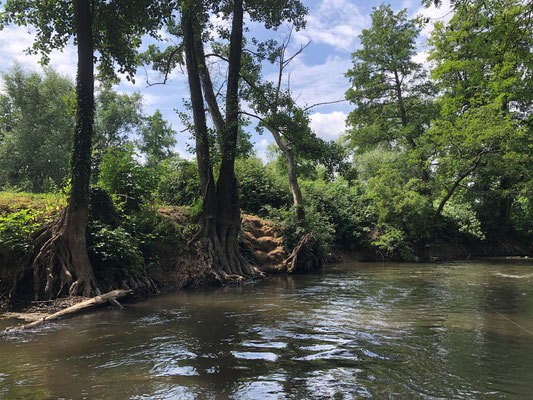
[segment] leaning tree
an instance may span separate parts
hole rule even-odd
[[[36,255],[32,264],[35,297],[54,298],[65,294],[91,296],[99,291],[93,270],[88,257],[86,242],[86,228],[88,216],[89,190],[94,113],[94,65],[97,64],[103,77],[115,77],[115,65],[119,65],[118,72],[132,79],[137,66],[137,50],[141,44],[141,37],[148,33],[155,35],[172,5],[167,1],[133,0],[83,0],[46,2],[37,0],[8,0],[1,15],[1,26],[12,23],[35,27],[35,40],[28,52],[42,54],[41,63],[47,63],[53,50],[62,49],[73,40],[78,50],[76,92],[77,98],[76,121],[70,164],[71,187],[67,206],[54,221],[43,228],[36,241]]]

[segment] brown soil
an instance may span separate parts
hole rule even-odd
[[[270,221],[264,220],[258,217],[245,214],[242,218],[242,224],[241,245],[250,251],[253,256],[255,262],[255,266],[261,271],[268,273],[275,273],[282,272],[283,268],[283,261],[288,257],[282,245],[283,240],[280,228]]]

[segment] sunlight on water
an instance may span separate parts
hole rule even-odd
[[[0,398],[173,399],[219,398],[250,399],[462,398],[527,399],[533,396],[533,262],[489,261],[446,264],[400,264],[354,263],[330,266],[323,274],[272,278],[260,283],[210,290],[185,291],[130,305],[124,310],[101,310],[44,327],[39,330],[0,337]],[[13,322],[2,320],[3,327]]]

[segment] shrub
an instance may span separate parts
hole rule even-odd
[[[235,172],[238,184],[239,191],[240,207],[244,212],[256,215],[261,215],[263,206],[267,205],[273,208],[280,208],[289,205],[290,199],[287,185],[282,177],[278,177],[269,169],[265,167],[259,158],[249,158],[245,159],[236,159]]]
[[[181,159],[177,159],[167,163],[162,167],[163,173],[157,191],[158,197],[161,202],[171,205],[178,206],[191,206],[201,198],[201,188],[199,178],[198,168],[196,162]]]
[[[132,271],[142,269],[144,262],[143,258],[139,248],[139,244],[137,239],[135,238],[122,227],[112,228],[106,225],[99,223],[94,223],[89,232],[88,251],[95,273],[99,279],[106,281],[113,281],[123,278],[126,271]]]
[[[141,165],[139,161],[135,159],[135,154],[131,146],[124,149],[111,149],[107,151],[103,158],[100,168],[100,176],[98,184],[101,187],[124,203],[127,211],[130,211],[139,208],[141,204],[145,203],[152,199],[152,194],[156,188],[157,182],[154,170]]]

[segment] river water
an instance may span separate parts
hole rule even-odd
[[[533,398],[533,262],[486,260],[465,263],[431,264],[355,263],[331,265],[322,274],[273,278],[239,287],[184,291],[129,305],[125,310],[101,310],[49,325],[36,331],[0,336],[0,399],[17,399],[323,399],[383,398],[388,399],[529,399]],[[14,322],[0,319],[0,329]]]

